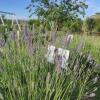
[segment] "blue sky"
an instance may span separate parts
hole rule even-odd
[[[17,16],[18,18],[23,19],[27,19],[29,14],[27,10],[25,10],[25,7],[27,7],[31,0],[0,0],[0,9],[1,11],[14,12]],[[86,16],[90,16],[97,12],[100,12],[100,0],[87,0],[87,5],[88,3],[89,7],[86,12],[87,13]]]
[[[27,19],[29,14],[27,10],[25,8],[27,7],[31,0],[0,0],[0,11],[3,11],[15,13],[18,18],[23,19]]]
[[[90,16],[96,13],[96,12],[100,12],[100,0],[87,0],[88,8],[86,12],[88,14],[85,16]]]

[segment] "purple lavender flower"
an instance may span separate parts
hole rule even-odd
[[[37,49],[33,47],[32,40],[30,35],[28,31],[28,27],[26,25],[25,27],[24,34],[24,38],[28,45],[29,52],[33,55],[35,54],[36,50]]]
[[[27,43],[28,41],[28,45],[31,46],[32,46],[32,40],[30,34],[29,34],[27,26],[25,26],[24,34],[24,38]]]
[[[64,46],[63,44],[64,48],[68,47],[71,42],[73,39],[73,35],[69,34],[68,33],[65,37],[64,42]]]
[[[12,39],[14,40],[18,39],[17,33],[14,32],[11,36]]]
[[[84,48],[85,44],[82,40],[78,45],[76,49],[77,53],[78,52],[82,51],[80,50]]]
[[[25,26],[24,32],[24,36],[25,40],[28,40],[29,38],[29,34],[27,26]]]
[[[37,49],[33,47],[29,47],[29,51],[33,56],[35,54],[36,50]]]
[[[4,47],[5,45],[5,40],[4,39],[0,39],[0,47]]]

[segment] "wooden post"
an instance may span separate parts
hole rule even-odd
[[[14,16],[14,17],[18,26],[19,30],[20,32],[21,30],[21,29],[18,21],[15,15]]]
[[[13,27],[14,21],[14,15],[13,15],[11,27]]]
[[[4,25],[5,25],[3,20],[1,15],[0,17],[1,21],[4,27]]]

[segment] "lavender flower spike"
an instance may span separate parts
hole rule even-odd
[[[62,60],[62,56],[58,54],[58,49],[55,49],[54,53],[55,51],[55,62],[56,68],[55,69],[58,74],[62,73],[61,72]]]
[[[64,46],[63,44],[64,48],[69,46],[69,45],[73,39],[73,35],[69,34],[68,36],[68,33],[65,37],[64,42]]]
[[[24,33],[24,37],[27,41],[29,38],[29,34],[27,26],[25,26]]]
[[[11,38],[14,40],[18,39],[17,33],[13,32],[15,33],[12,33]]]
[[[5,40],[4,39],[0,39],[0,48],[5,46]]]
[[[78,45],[76,49],[77,53],[78,52],[82,51],[80,50],[84,48],[85,44],[82,40]]]
[[[29,47],[29,51],[33,56],[35,54],[36,50],[37,49],[33,47]]]

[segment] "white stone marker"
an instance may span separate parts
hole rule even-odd
[[[69,34],[67,39],[68,41],[70,37],[71,42],[73,40],[74,36],[71,34]]]
[[[69,50],[61,49],[63,48],[58,48],[58,55],[61,56],[62,60],[61,66],[62,68],[66,68],[66,65],[68,64],[67,60],[68,62],[69,56],[70,51]],[[50,45],[52,46],[48,45],[48,51],[46,56],[47,60],[49,63],[53,63],[54,64],[55,57],[55,53],[54,52],[56,48],[55,47],[55,46]]]
[[[63,44],[64,47],[62,48],[65,48],[69,46],[69,45],[73,40],[74,36],[71,34],[68,35],[68,33],[65,37],[64,42],[64,46]]]
[[[69,56],[70,51],[69,50],[61,49],[63,48],[58,48],[58,53],[62,58],[62,63],[61,67],[64,68],[66,68],[66,65],[68,64],[67,60],[68,62]]]
[[[54,63],[55,53],[54,55],[55,47],[56,46],[52,46],[48,45],[48,51],[46,56],[48,61],[48,62],[53,63]]]

